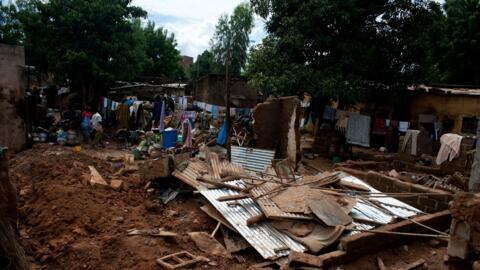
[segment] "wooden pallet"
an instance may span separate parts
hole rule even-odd
[[[199,262],[206,261],[206,259],[202,257],[192,255],[192,254],[186,251],[182,251],[177,253],[176,253],[165,256],[156,260],[157,264],[159,264],[162,268],[170,270],[177,269],[195,264]]]

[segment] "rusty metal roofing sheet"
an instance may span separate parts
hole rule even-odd
[[[175,177],[179,179],[185,183],[197,189],[205,185],[196,180],[197,178],[198,177],[202,175],[201,172],[203,171],[207,171],[208,167],[206,163],[202,161],[193,159],[191,160],[190,160],[188,165],[187,168],[182,171],[178,170],[176,170],[171,174]]]
[[[231,224],[261,255],[264,259],[275,259],[279,257],[286,256],[292,251],[303,252],[307,249],[303,245],[295,241],[285,234],[277,230],[268,222],[262,222],[251,226],[247,226],[247,220],[252,217],[261,214],[262,212],[258,204],[251,199],[238,200],[239,206],[229,206],[227,202],[221,202],[217,200],[220,196],[235,195],[240,193],[227,189],[214,189],[212,190],[201,190],[200,192]],[[229,184],[235,184],[242,187],[242,180],[229,182]]]
[[[252,189],[251,194],[259,198],[256,200],[266,217],[272,219],[286,219],[311,220],[314,218],[310,215],[300,214],[294,213],[290,213],[286,212],[279,208],[275,202],[268,196],[264,196],[279,186],[278,184],[272,183],[264,183],[264,184],[256,187]]]
[[[232,153],[232,163],[242,165],[246,169],[253,171],[260,172],[265,172],[267,167],[271,166],[275,155],[275,151],[251,148],[233,146],[231,147]]]

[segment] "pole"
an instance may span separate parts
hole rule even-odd
[[[226,82],[225,84],[226,90],[226,100],[225,98],[226,106],[226,114],[227,134],[227,139],[226,143],[227,151],[227,158],[230,162],[231,160],[231,139],[230,141],[231,135],[231,124],[230,107],[230,103],[231,99],[230,94],[229,80],[230,82],[229,71],[229,67],[231,59],[230,50],[231,49],[227,49],[226,70],[225,78]]]
[[[469,191],[472,192],[479,192],[480,190],[480,143],[477,139],[476,150],[474,156],[470,174],[469,185]],[[477,129],[477,138],[480,138],[480,121],[479,121]]]

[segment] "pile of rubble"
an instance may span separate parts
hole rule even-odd
[[[397,196],[416,196],[416,193],[383,193],[358,178],[343,172],[324,172],[314,175],[296,175],[286,160],[272,161],[275,154],[273,151],[232,147],[232,162],[220,159],[218,154],[204,147],[198,156],[178,165],[172,175],[193,188],[209,202],[200,208],[219,223],[211,235],[202,235],[210,241],[197,241],[200,243],[211,242],[207,247],[229,255],[252,246],[270,264],[294,267],[299,265],[321,267],[335,258],[350,256],[348,243],[340,240],[367,232],[369,238],[373,235],[447,238],[447,234],[429,226],[430,216],[418,209],[395,198]],[[213,238],[221,226],[224,238],[225,247]],[[162,258],[158,262],[162,267],[169,258]],[[412,224],[423,229],[419,231],[411,229]],[[327,257],[308,255],[327,253]],[[441,213],[434,218],[443,218],[446,213]],[[396,224],[395,228],[388,229],[387,226]],[[202,260],[189,260],[194,264]],[[333,245],[340,242],[338,249]],[[421,224],[417,219],[425,221]]]

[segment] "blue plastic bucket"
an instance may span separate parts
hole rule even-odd
[[[169,130],[171,131],[164,130],[162,133],[162,145],[164,148],[168,148],[175,147],[177,142],[177,130]]]

